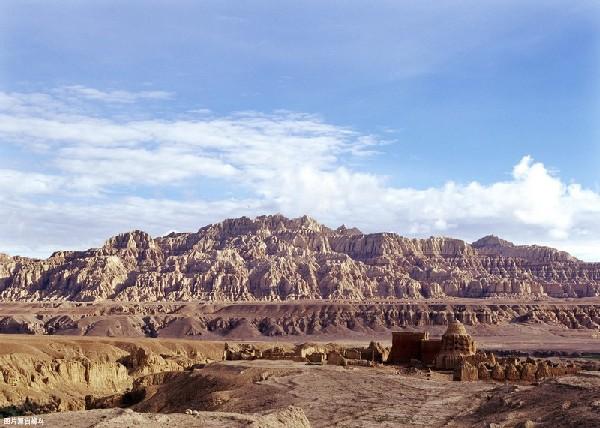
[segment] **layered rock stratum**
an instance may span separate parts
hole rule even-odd
[[[142,231],[124,233],[109,239],[101,248],[84,251],[61,251],[44,260],[0,255],[0,301],[94,301],[110,299],[124,301],[277,301],[307,299],[349,300],[462,297],[479,298],[493,297],[562,298],[600,296],[600,263],[585,263],[562,251],[542,246],[519,246],[490,235],[471,244],[461,240],[442,237],[411,239],[391,233],[365,234],[354,228],[331,229],[306,216],[292,220],[278,214],[251,219],[244,217],[206,226],[195,233],[175,233],[155,238]]]
[[[102,303],[60,302],[25,303],[0,303],[0,334],[57,335],[111,337],[187,338],[217,340],[276,339],[281,336],[329,339],[338,338],[352,338],[389,340],[392,331],[405,328],[438,327],[440,335],[452,320],[458,320],[483,335],[496,334],[503,336],[502,343],[507,343],[507,335],[516,337],[518,343],[532,341],[538,343],[537,349],[550,348],[552,337],[537,337],[536,330],[555,330],[560,336],[568,330],[570,339],[577,339],[576,331],[584,335],[577,340],[583,341],[586,350],[600,350],[600,304],[594,303],[553,302],[525,303],[498,303],[474,299],[460,303],[435,303],[417,302],[384,304],[380,303],[353,304],[336,302],[303,303],[299,302],[226,304],[169,302],[157,303],[106,302]],[[582,349],[582,342],[575,346],[572,342],[566,349]],[[526,326],[535,330],[518,331]]]

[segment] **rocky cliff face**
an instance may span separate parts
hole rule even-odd
[[[158,373],[172,373],[182,371],[195,365],[222,359],[224,344],[181,341],[155,343],[125,339],[117,341],[99,339],[92,341],[76,341],[63,337],[53,337],[51,341],[43,338],[24,341],[15,337],[3,339],[0,355],[0,411],[7,411],[9,405],[26,412],[82,410],[86,407],[85,396],[102,397],[124,392],[131,388],[137,378]]]
[[[76,252],[57,252],[45,261],[0,255],[0,299],[7,301],[69,300],[86,301],[109,299],[128,301],[184,301],[193,300],[238,301],[316,299],[358,299],[516,296],[588,297],[600,295],[600,263],[584,263],[564,252],[545,247],[515,245],[492,236],[483,238],[472,244],[449,238],[410,239],[389,233],[367,234],[343,226],[333,231],[308,217],[291,219],[276,215],[251,219],[243,217],[204,227],[196,233],[175,233],[154,239],[142,231],[135,231],[110,238],[102,248]]]

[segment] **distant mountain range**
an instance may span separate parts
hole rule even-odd
[[[182,301],[197,300],[238,301],[316,299],[353,299],[473,297],[586,297],[600,295],[600,263],[585,263],[562,251],[542,246],[518,246],[494,236],[487,236],[471,244],[458,239],[435,237],[424,239],[410,239],[391,233],[364,234],[356,228],[331,229],[306,216],[291,220],[278,214],[253,219],[242,217],[203,227],[197,233],[172,233],[163,237],[153,238],[142,230],[125,233],[109,239],[102,248],[79,251],[59,251],[44,261],[0,254],[0,299],[6,301],[37,301],[44,300],[91,301],[109,299],[128,301]]]

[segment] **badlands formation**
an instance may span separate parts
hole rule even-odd
[[[475,330],[481,341],[492,347],[533,348],[540,342],[546,347],[592,351],[599,349],[595,336],[600,328],[600,263],[584,263],[564,252],[539,246],[518,246],[491,236],[471,244],[451,238],[407,239],[394,234],[367,234],[343,226],[333,231],[308,217],[290,219],[277,215],[250,219],[243,217],[207,226],[194,233],[183,233],[154,238],[140,231],[119,235],[108,240],[102,248],[83,251],[58,252],[45,260],[0,256],[0,333],[46,334],[167,338],[178,337],[208,339],[275,340],[279,337],[366,340],[388,340],[392,330],[428,325],[434,334],[441,334],[450,320],[458,320]]]
[[[46,426],[103,427],[179,425],[205,427],[453,426],[466,427],[600,426],[600,263],[585,263],[564,252],[541,246],[519,246],[490,235],[471,244],[452,238],[407,239],[392,233],[367,234],[342,226],[333,230],[308,217],[290,219],[278,215],[226,220],[191,233],[175,233],[154,239],[140,230],[111,237],[101,248],[84,251],[59,251],[44,261],[0,254],[0,416],[6,418],[40,415]]]
[[[342,226],[333,231],[308,217],[292,219],[276,215],[251,219],[243,217],[204,227],[196,233],[174,233],[156,239],[139,230],[110,238],[102,248],[83,251],[59,251],[44,261],[0,255],[0,299],[7,301],[94,301],[108,299],[123,301],[271,301],[305,299],[359,299],[473,297],[592,297],[600,295],[600,264],[582,262],[564,252],[545,247],[515,245],[490,235],[471,244],[450,238],[409,239],[390,233],[365,234]]]

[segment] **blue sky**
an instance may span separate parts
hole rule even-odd
[[[94,1],[8,1],[0,6],[0,213],[9,220],[0,230],[0,251],[44,257],[56,249],[100,245],[107,236],[135,227],[159,234],[172,230],[192,230],[225,217],[279,212],[292,216],[306,213],[331,226],[346,223],[370,231],[392,230],[407,236],[448,235],[470,240],[491,232],[521,243],[542,243],[564,248],[585,259],[599,260],[600,167],[599,118],[600,108],[600,5],[593,1],[302,2]]]

